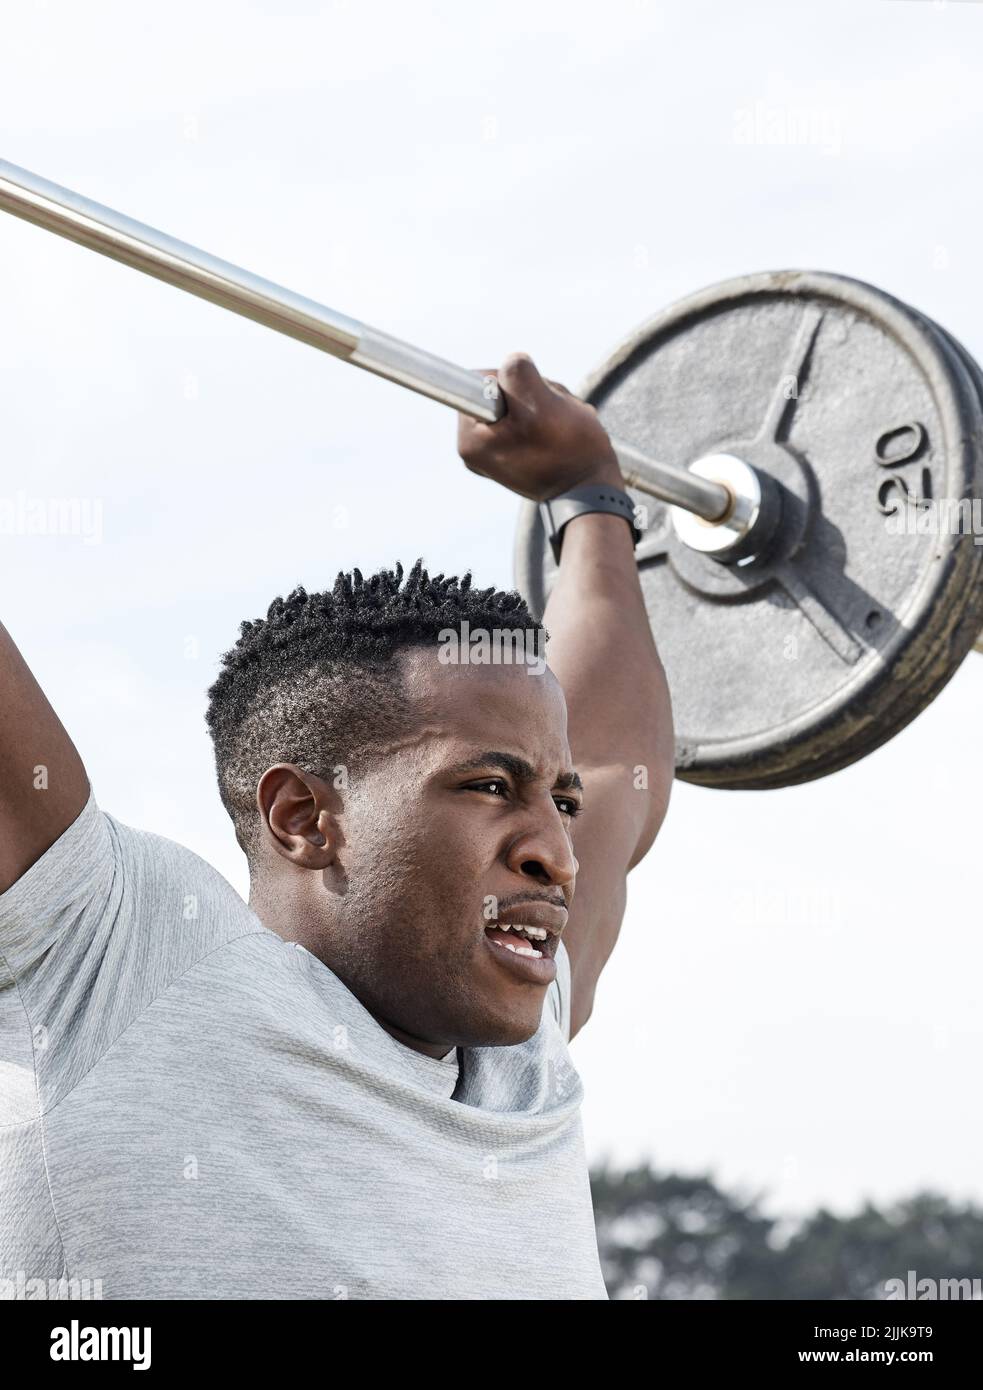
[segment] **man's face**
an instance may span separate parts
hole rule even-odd
[[[316,950],[364,1006],[404,1041],[451,1046],[512,1045],[530,1038],[539,1026],[547,989],[557,970],[553,959],[573,891],[576,866],[570,838],[572,818],[582,798],[566,740],[566,708],[561,688],[550,671],[531,676],[523,665],[440,665],[431,651],[418,649],[403,658],[404,679],[421,712],[419,727],[344,794],[338,866],[323,876],[333,902]],[[514,933],[493,929],[496,917],[503,923],[528,923],[548,930],[547,940],[522,941]],[[506,942],[543,952],[540,960],[508,950]]]

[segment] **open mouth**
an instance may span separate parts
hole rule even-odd
[[[546,987],[558,976],[556,957],[560,935],[568,919],[566,906],[548,899],[530,899],[513,903],[498,912],[496,919],[485,926],[484,935],[491,955],[513,980]]]
[[[534,936],[526,937],[519,924],[509,924],[507,929],[500,923],[486,928],[484,933],[488,950],[499,966],[514,981],[546,988],[556,979],[558,968],[555,957],[558,934],[548,934],[545,940]]]
[[[513,924],[498,923],[485,929],[485,935],[497,948],[530,959],[555,958],[558,935],[548,929],[530,924],[517,923]]]

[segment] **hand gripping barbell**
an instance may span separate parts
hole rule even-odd
[[[983,374],[968,353],[937,325],[897,299],[863,282],[829,273],[786,271],[745,276],[704,290],[665,310],[630,334],[579,392],[598,409],[646,525],[636,553],[647,609],[672,690],[677,734],[677,776],[718,787],[767,788],[809,781],[857,761],[910,723],[948,681],[983,629]],[[0,160],[0,208],[487,423],[501,418],[507,408],[494,380],[429,354]],[[556,572],[535,504],[525,503],[516,539],[516,582],[540,616]]]

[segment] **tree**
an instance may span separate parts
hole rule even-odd
[[[879,1210],[868,1201],[857,1214],[839,1218],[823,1208],[791,1226],[761,1213],[762,1195],[740,1196],[724,1193],[709,1176],[659,1175],[647,1164],[620,1173],[605,1166],[592,1172],[591,1183],[603,1275],[612,1299],[884,1299],[885,1281],[915,1270],[918,1278],[979,1280],[983,1274],[983,1211],[971,1204],[957,1206],[941,1194],[922,1192]]]

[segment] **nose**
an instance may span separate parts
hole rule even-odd
[[[578,865],[573,851],[567,823],[550,797],[548,808],[530,813],[530,822],[527,828],[510,843],[507,853],[507,864],[511,871],[530,878],[541,885],[566,888],[574,883]]]

